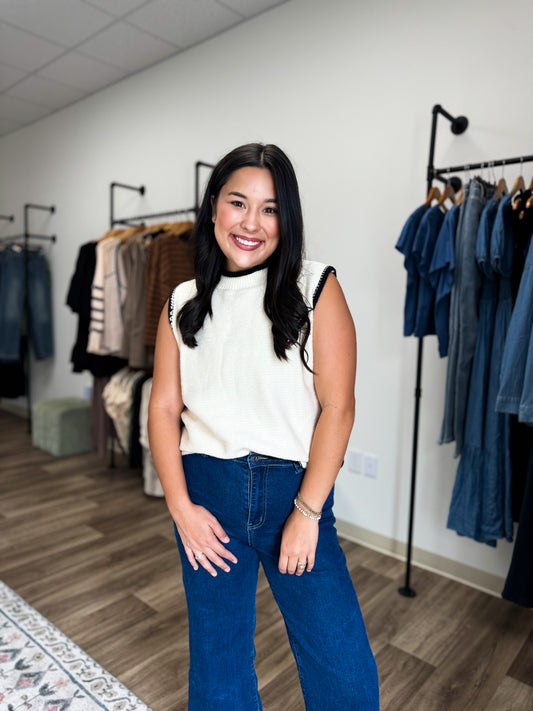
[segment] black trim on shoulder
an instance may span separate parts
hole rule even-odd
[[[321,275],[318,283],[315,289],[313,296],[313,309],[315,308],[319,298],[321,294],[329,274],[337,275],[335,268],[332,266],[326,266]]]
[[[175,294],[174,290],[173,290],[168,301],[168,316],[171,327],[173,327],[174,308]]]
[[[239,271],[229,271],[224,268],[221,272],[223,276],[233,278],[238,277],[245,276],[264,269],[268,267],[268,259],[267,261],[255,266],[245,270]]]

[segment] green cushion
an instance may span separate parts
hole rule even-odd
[[[34,446],[59,457],[74,455],[92,450],[90,406],[88,402],[80,398],[69,397],[60,399],[36,402],[32,409],[32,436]]]

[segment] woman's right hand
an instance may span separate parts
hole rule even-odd
[[[238,559],[222,544],[229,542],[229,538],[215,516],[202,506],[190,502],[178,515],[174,516],[174,520],[188,559],[194,570],[198,570],[200,565],[206,569],[212,576],[216,576],[217,572],[214,565],[226,572],[230,572],[230,568],[226,560],[236,564]]]

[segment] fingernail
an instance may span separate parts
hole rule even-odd
[[[230,541],[228,540],[230,540],[228,536],[224,536],[226,537],[222,538],[222,541],[226,543]]]
[[[210,574],[214,577],[218,576],[217,575],[216,571],[214,571]]]

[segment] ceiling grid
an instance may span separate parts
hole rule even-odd
[[[32,123],[89,95],[202,42],[286,1],[282,0],[115,0],[111,3],[106,0],[3,0],[0,4],[0,137]]]

